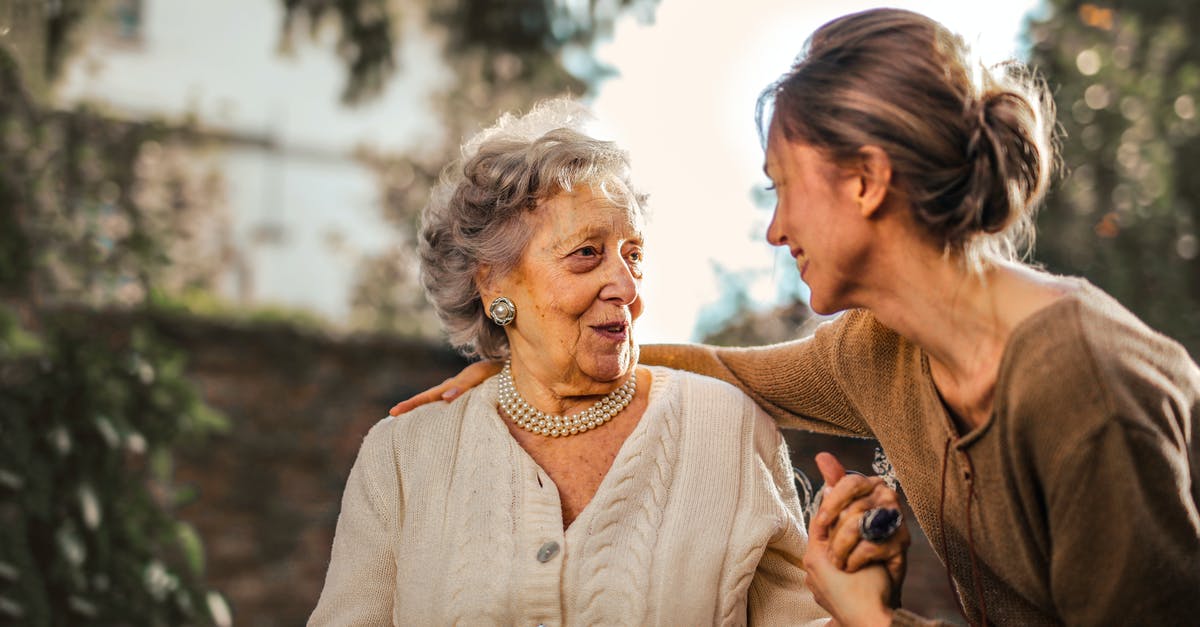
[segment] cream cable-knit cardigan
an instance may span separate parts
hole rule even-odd
[[[368,433],[347,482],[325,585],[309,625],[563,625],[805,624],[827,618],[806,587],[801,561],[806,542],[785,445],[773,422],[747,397],[727,383],[654,366],[649,403],[641,420],[624,444],[590,504],[564,532],[557,489],[548,476],[513,439],[496,410],[496,379],[491,379],[449,404],[430,404],[402,417],[384,419]]]

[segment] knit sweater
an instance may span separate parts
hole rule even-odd
[[[401,418],[385,418],[368,433],[347,481],[325,585],[309,625],[451,624],[558,625],[788,624],[821,623],[827,616],[806,588],[801,563],[806,539],[785,445],[774,424],[748,397],[721,381],[655,367],[646,411],[620,450],[592,500],[564,532],[558,491],[550,478],[512,437],[496,410],[497,384],[495,377],[452,402],[427,405]]]
[[[1019,625],[1182,624],[1200,621],[1200,371],[1180,345],[1151,330],[1102,291],[1079,279],[1071,293],[1027,318],[1012,331],[1000,363],[991,418],[964,436],[958,432],[934,385],[925,352],[880,323],[867,311],[854,310],[820,326],[811,338],[767,347],[733,349],[687,346],[643,346],[642,360],[715,376],[740,386],[785,427],[876,438],[890,459],[918,521],[951,574],[970,623],[988,623]],[[916,616],[900,611],[896,622],[919,622]]]

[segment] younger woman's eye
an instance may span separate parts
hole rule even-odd
[[[771,183],[765,187],[765,191],[774,191],[778,188],[777,187],[775,183]]]

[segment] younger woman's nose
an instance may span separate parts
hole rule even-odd
[[[778,212],[775,212],[772,216],[771,222],[769,223],[766,235],[767,240],[771,245],[778,246],[785,246],[787,243],[787,237],[780,226],[778,218]]]

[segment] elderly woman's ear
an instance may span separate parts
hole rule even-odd
[[[492,302],[498,297],[502,295],[490,265],[485,264],[481,264],[475,274],[475,283],[485,312],[487,312]],[[491,318],[490,312],[487,316]]]
[[[517,312],[515,303],[506,295],[500,281],[495,280],[491,265],[482,265],[476,274],[476,283],[486,317],[501,327],[506,326],[514,320]]]

